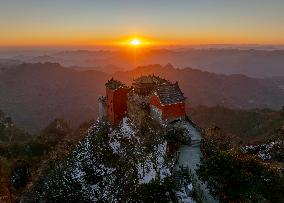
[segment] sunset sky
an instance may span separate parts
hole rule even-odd
[[[0,0],[0,46],[38,46],[83,45],[110,45],[134,37],[142,38],[158,44],[181,44],[186,45],[197,44],[284,44],[284,0],[166,0],[161,1],[145,0],[141,1],[113,0],[11,0]]]

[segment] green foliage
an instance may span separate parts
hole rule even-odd
[[[280,162],[284,162],[284,128],[282,127],[283,128],[279,129],[271,136],[270,141],[278,142],[278,144],[274,146],[273,147],[271,150],[271,159]]]
[[[175,194],[173,190],[175,187],[171,178],[165,178],[160,181],[160,177],[147,184],[139,184],[139,167],[145,167],[145,171],[148,170],[147,163],[153,163],[153,168],[155,168],[157,173],[161,171],[157,163],[159,158],[163,152],[158,152],[157,147],[165,142],[163,131],[153,122],[145,122],[139,129],[133,128],[129,134],[125,130],[122,126],[111,128],[107,121],[99,121],[95,126],[90,129],[88,135],[80,143],[70,155],[60,162],[52,162],[49,168],[51,171],[46,171],[30,193],[25,196],[32,201],[48,200],[54,202],[59,202],[64,199],[67,200],[81,202],[118,202],[174,202]],[[114,150],[113,145],[118,146],[119,150]],[[130,122],[128,127],[134,127]],[[73,200],[70,200],[72,196]]]
[[[46,145],[38,142],[33,141],[30,141],[22,143],[17,143],[5,146],[2,146],[1,149],[0,155],[6,157],[6,158],[15,159],[21,158],[28,159],[34,157],[39,157],[44,155],[50,150],[49,146]]]
[[[205,130],[203,134],[204,148],[208,156],[209,155],[210,156],[218,153],[221,151],[225,151],[231,149],[233,146],[232,142],[232,138],[228,135],[222,132],[222,131],[219,127],[215,126],[214,127],[208,128]]]
[[[279,162],[284,162],[284,142],[283,142],[281,143],[280,143],[274,146],[273,147],[271,150],[271,159]]]
[[[253,156],[243,155],[233,152],[225,152],[223,151],[210,157],[207,161],[203,163],[197,171],[198,175],[202,180],[207,182],[210,191],[214,196],[218,196],[222,201],[229,202],[259,202],[265,200],[272,202],[282,202],[284,199],[284,179],[278,175],[276,171],[260,161],[260,160]]]
[[[85,134],[91,122],[85,123],[75,130],[71,129],[65,121],[61,119],[56,119],[46,128],[42,131],[33,134],[29,134],[17,128],[13,121],[2,112],[0,110],[0,186],[1,184],[0,190],[8,191],[8,193],[12,193],[13,197],[17,197],[25,187],[28,182],[37,180],[39,174],[44,171],[51,171],[63,157],[69,153],[77,143]],[[79,186],[74,183],[69,183],[74,185],[74,189]],[[10,188],[18,189],[16,190],[11,190]],[[76,192],[73,197],[75,198]]]
[[[10,117],[6,116],[0,109],[0,144],[3,143],[10,143],[8,144],[15,142],[22,141],[28,138],[29,135],[25,132],[24,131],[17,128]]]
[[[49,134],[53,134],[57,136],[65,136],[73,132],[72,131],[72,130],[68,123],[62,119],[56,119],[46,127],[43,131],[44,133]]]
[[[97,132],[96,137],[93,139],[92,144],[93,152],[96,153],[96,157],[101,161],[108,166],[112,166],[118,159],[117,155],[113,153],[113,152],[109,145],[109,137],[108,135],[110,126],[106,123],[102,123],[101,127],[100,125],[100,130]]]
[[[191,139],[190,138],[187,134],[184,129],[176,127],[172,127],[174,128],[168,130],[166,136],[167,141],[173,143],[177,144],[178,145],[189,145],[191,143]]]
[[[211,107],[199,106],[194,108],[190,109],[190,114],[194,122],[204,129],[215,125],[221,128],[225,134],[233,135],[233,138],[238,138],[236,141],[240,140],[245,143],[265,140],[273,133],[274,129],[278,129],[281,128],[284,122],[283,115],[281,118],[281,112],[267,109],[244,110],[236,109],[231,109],[219,106]]]
[[[174,187],[174,183],[171,178],[172,177],[168,177],[163,181],[161,182],[157,180],[151,181],[150,183],[139,185],[135,192],[131,195],[130,202],[152,203],[156,203],[177,202],[177,200],[173,189],[176,187]]]
[[[284,106],[282,106],[281,113],[282,118],[284,119]]]
[[[18,188],[24,187],[26,186],[30,178],[31,178],[31,174],[29,170],[30,167],[27,162],[23,161],[17,161],[12,172],[10,180],[12,185],[15,189],[20,189]]]
[[[84,196],[83,197],[81,192],[82,188],[81,184],[77,182],[72,178],[70,173],[63,173],[68,167],[65,162],[59,163],[57,162],[54,166],[53,170],[49,171],[49,177],[44,177],[35,183],[36,192],[32,190],[28,195],[24,197],[23,201],[26,202],[63,202],[67,201],[72,202],[87,202]],[[44,182],[50,177],[52,177],[52,181]],[[45,195],[39,195],[43,193]],[[48,183],[48,188],[46,187]]]
[[[215,126],[205,130],[203,135],[204,139],[204,148],[207,155],[209,155],[209,159],[202,163],[197,171],[200,178],[205,182],[207,182],[208,187],[213,195],[220,198],[221,202],[284,202],[284,179],[275,168],[272,168],[272,163],[265,163],[252,153],[243,154],[238,148],[230,141],[234,139]],[[283,145],[280,141],[283,137],[283,127],[277,131],[271,130],[272,132],[269,139],[265,140],[276,141],[280,144],[275,145],[271,150],[271,154],[272,160],[283,161]]]

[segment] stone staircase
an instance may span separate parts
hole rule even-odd
[[[173,174],[174,182],[177,187],[177,189],[180,189],[182,187],[183,175],[181,170],[175,170]]]
[[[192,140],[190,144],[191,147],[200,147],[200,142],[201,144],[200,140]]]

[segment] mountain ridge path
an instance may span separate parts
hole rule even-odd
[[[200,130],[196,127],[195,128],[194,124],[189,121],[182,121],[179,125],[179,126],[187,131],[188,136],[190,136],[191,140],[191,144],[189,145],[183,145],[179,148],[178,153],[176,165],[175,164],[174,170],[177,171],[181,170],[181,168],[187,168],[190,175],[191,176],[193,185],[198,195],[202,202],[207,203],[215,203],[220,202],[217,200],[210,194],[208,189],[206,183],[205,184],[201,181],[196,173],[196,170],[201,163],[202,158],[203,160],[203,155],[200,148],[200,145],[202,138]]]

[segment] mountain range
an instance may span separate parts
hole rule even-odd
[[[80,71],[64,67],[56,63],[25,63],[20,65],[2,70],[0,74],[0,109],[15,120],[16,124],[29,130],[38,130],[44,127],[56,118],[64,118],[73,125],[87,120],[96,118],[98,111],[98,95],[105,95],[105,82],[112,77],[130,85],[133,79],[141,75],[155,74],[175,82],[177,80],[181,88],[187,98],[187,109],[190,115],[190,109],[195,106],[200,105],[212,106],[219,105],[232,108],[240,109],[263,108],[280,109],[284,103],[284,80],[281,78],[260,79],[252,78],[242,75],[223,75],[206,72],[190,68],[178,69],[169,64],[165,66],[155,65],[142,66],[130,71],[123,71],[110,74],[94,70]]]
[[[170,63],[177,67],[182,69],[188,67],[216,73],[229,75],[234,74],[243,74],[252,77],[261,77],[284,76],[284,50],[267,50],[247,49],[227,48],[217,48],[166,49],[135,49],[135,52],[132,48],[121,50],[98,50],[94,51],[84,50],[78,50],[39,52],[30,52],[19,54],[16,51],[15,55],[5,55],[5,60],[9,59],[15,61],[30,63],[47,62],[59,63],[67,67],[81,67],[85,70],[87,69],[98,70],[110,73],[123,70],[130,70],[139,65],[145,66],[146,65],[156,63],[164,65]]]

